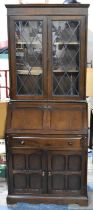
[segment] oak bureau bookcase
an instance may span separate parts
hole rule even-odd
[[[8,176],[8,191],[7,202],[12,204],[20,201],[36,203],[50,203],[63,204],[76,203],[82,205],[87,205],[88,201],[87,194],[87,149],[88,139],[87,116],[86,89],[86,70],[87,48],[87,28],[88,4],[56,4],[23,4],[21,5],[6,5],[7,9],[8,23],[9,51],[10,83],[10,101],[8,107],[8,111],[6,131],[7,170]]]

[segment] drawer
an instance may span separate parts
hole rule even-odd
[[[81,148],[81,139],[82,139],[81,137],[73,138],[47,138],[43,137],[39,138],[30,137],[26,138],[20,137],[14,137],[9,139],[9,147],[18,148],[18,147],[21,148],[19,147],[28,148],[38,148],[36,149],[42,148],[40,149],[47,148],[49,149],[54,148],[59,148],[60,150],[65,149],[69,149],[73,150],[71,149],[76,149],[76,150]]]

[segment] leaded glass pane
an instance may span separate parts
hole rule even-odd
[[[79,95],[79,83],[80,57],[80,21],[73,20],[67,21],[69,20],[65,21],[52,21],[52,78],[53,82],[52,93],[54,95],[59,95],[59,96],[63,95],[67,96],[66,95],[72,96],[75,95]]]
[[[28,20],[24,21],[15,21],[15,30],[16,50],[16,75],[17,73],[16,80],[16,90],[18,95],[43,95],[43,72],[42,53],[42,21],[32,20]]]

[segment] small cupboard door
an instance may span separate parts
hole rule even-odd
[[[26,151],[26,149],[21,149],[19,150],[13,149],[10,156],[10,162],[9,160],[10,168],[11,168],[9,171],[9,179],[10,179],[12,184],[11,187],[11,191],[15,192],[13,193],[18,193],[20,194],[25,193],[29,194],[29,193],[33,194],[33,193],[35,194],[40,193],[38,194],[45,193],[46,191],[47,187],[46,179],[47,181],[46,173],[45,171],[47,166],[46,162],[46,158],[44,154],[41,150],[33,149],[29,149],[29,147]]]
[[[82,152],[80,151],[68,151],[68,154],[66,151],[62,151],[58,150],[60,151],[49,151],[48,156],[48,193],[53,194],[57,194],[72,195],[76,194],[77,195],[84,193],[85,189],[86,190],[84,186],[85,186],[85,178],[83,174],[83,171],[85,167],[85,161],[82,155]]]
[[[84,98],[85,90],[84,83],[85,79],[84,77],[86,69],[85,58],[86,57],[85,50],[85,31],[86,33],[85,24],[85,17],[81,16],[57,16],[53,17],[53,16],[48,18],[48,40],[50,40],[48,46],[48,50],[49,56],[48,61],[48,79],[49,83],[48,84],[49,98],[56,99],[62,99],[66,98],[73,99],[77,99]]]
[[[10,25],[12,29],[13,30],[9,30],[9,39],[11,43],[10,48],[10,53],[11,57],[10,61],[11,69],[11,97],[15,99],[31,99],[29,98],[36,99],[41,99],[46,98],[47,94],[47,83],[46,85],[47,77],[47,61],[46,57],[47,53],[47,49],[46,45],[47,35],[46,18],[41,16],[11,16],[9,22],[10,20]]]

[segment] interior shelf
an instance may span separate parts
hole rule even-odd
[[[66,42],[62,41],[64,42],[54,42],[53,45],[80,45],[80,43],[78,42]]]
[[[64,72],[71,73],[78,73],[79,71],[80,70],[71,69],[67,70],[63,70],[57,69],[59,70],[53,70],[54,73],[66,73]]]

